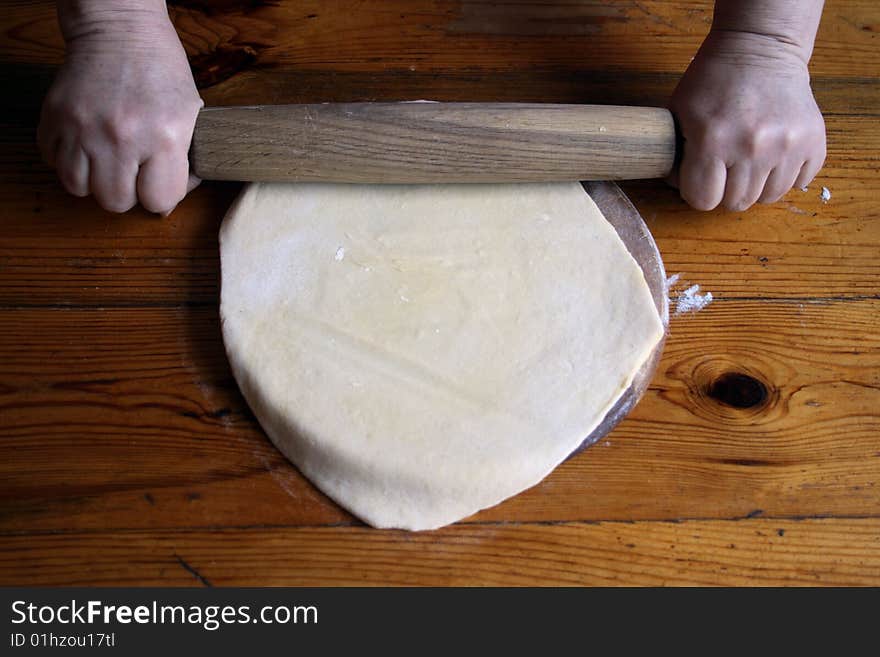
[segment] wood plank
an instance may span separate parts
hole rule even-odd
[[[140,210],[119,218],[100,211],[91,200],[70,199],[58,186],[52,173],[39,163],[32,139],[40,98],[51,77],[51,69],[34,56],[50,32],[51,2],[18,3],[6,16],[8,28],[1,33],[11,47],[23,43],[20,56],[28,65],[8,64],[2,68],[21,93],[12,96],[3,116],[5,148],[0,149],[0,187],[9,207],[0,249],[0,305],[74,305],[214,303],[218,286],[216,228],[237,187],[211,185],[193,194],[170,221],[156,221]],[[880,239],[877,205],[874,201],[880,133],[875,116],[880,100],[880,86],[875,79],[819,77],[816,82],[820,103],[836,115],[829,117],[829,163],[809,195],[793,192],[785,202],[743,215],[703,214],[689,210],[672,191],[657,183],[629,183],[624,187],[649,220],[671,273],[678,272],[721,297],[811,297],[872,296],[880,291],[876,247]],[[296,64],[243,71],[206,91],[208,102],[225,102],[395,99],[405,87],[445,100],[532,100],[661,103],[676,82],[674,73],[631,71],[618,78],[618,70],[563,70],[473,69],[441,73],[389,70],[383,62],[374,62],[372,71],[334,71],[332,75],[303,69]],[[829,37],[846,43],[855,27],[861,38],[872,38],[869,4],[846,5],[846,12],[828,3]],[[229,20],[246,26],[255,14],[271,10],[265,7],[246,15],[233,11]],[[830,187],[834,197],[827,206],[818,201],[818,185]],[[652,6],[642,19],[652,21],[667,9]],[[673,11],[695,9],[694,2]],[[287,17],[298,13],[286,5]],[[372,7],[387,19],[391,15]]]
[[[6,64],[0,68],[20,92],[12,96],[0,117],[4,148],[0,148],[0,189],[8,203],[0,249],[0,305],[50,304],[213,303],[218,294],[216,227],[239,187],[213,183],[191,195],[170,220],[161,221],[138,209],[120,218],[99,210],[90,199],[73,199],[61,190],[52,172],[40,163],[32,140],[40,101],[52,71],[46,67]],[[824,297],[875,295],[880,289],[876,251],[880,238],[879,210],[874,198],[878,173],[880,84],[877,79],[827,78],[816,81],[819,102],[828,110],[829,162],[808,194],[792,191],[784,202],[746,214],[698,213],[685,206],[674,191],[657,182],[627,183],[624,187],[652,225],[670,272],[679,272],[722,297]],[[394,70],[329,75],[281,68],[236,75],[228,84],[212,88],[214,102],[293,101],[399,99],[403,88],[413,88],[437,98],[449,100],[537,100],[571,102],[661,103],[674,84],[675,75],[634,72],[615,82],[615,73],[593,71],[544,73],[540,71],[461,72],[453,75],[420,73],[411,81]],[[820,203],[817,190],[824,184],[834,195],[829,204]],[[285,84],[275,86],[273,74]]]
[[[152,531],[6,535],[0,538],[0,581],[7,585],[172,586],[329,586],[410,585],[457,586],[649,585],[880,586],[880,519],[852,519],[705,521],[538,525],[522,524],[461,525],[419,534],[356,528],[253,528],[194,531]]]
[[[808,192],[792,191],[782,202],[745,213],[699,213],[687,207],[674,191],[658,181],[628,182],[622,186],[648,222],[663,255],[667,270],[699,283],[718,297],[860,297],[880,294],[880,260],[875,256],[880,242],[880,208],[876,202],[877,165],[880,148],[880,123],[871,117],[829,116],[829,163]],[[9,149],[13,159],[0,162],[7,179],[0,178],[0,188],[8,202],[3,236],[0,240],[0,305],[68,304],[77,305],[214,303],[218,297],[219,271],[217,228],[239,185],[230,183],[207,183],[188,198],[173,216],[164,221],[139,209],[120,217],[99,210],[90,199],[75,199],[66,195],[54,180],[54,174],[39,163],[34,147]],[[832,201],[823,204],[818,195],[821,185],[831,189]]]
[[[665,106],[680,76],[680,72],[651,72],[605,70],[592,67],[571,71],[533,69],[519,70],[422,72],[378,69],[364,72],[317,71],[286,68],[243,70],[227,81],[200,91],[207,105],[245,105],[263,102],[277,104],[291,103],[393,101],[420,99],[469,102],[547,102],[650,106]],[[42,99],[56,72],[56,66],[0,62],[0,73],[18,93],[2,108],[0,119],[11,133],[0,135],[3,140],[31,145]],[[826,116],[849,115],[874,118],[880,114],[880,93],[876,77],[842,77],[813,76],[812,85],[818,102]],[[5,158],[12,153],[0,153]]]
[[[359,72],[328,72],[288,68],[244,70],[223,83],[200,90],[207,105],[247,105],[263,99],[276,103],[394,101],[421,99],[469,102],[553,102],[648,106],[666,106],[683,70],[672,72],[623,71],[595,68],[591,67],[570,71],[535,69],[516,70],[422,71],[374,70]],[[847,114],[877,117],[878,111],[876,77],[835,77],[813,75],[812,89],[825,116]],[[41,71],[37,76],[49,74]]]
[[[292,66],[296,68],[341,71],[367,71],[379,68],[446,70],[533,68],[578,70],[589,60],[599,69],[654,71],[681,71],[687,64],[710,26],[712,4],[710,0],[667,2],[660,0],[612,4],[597,0],[576,3],[546,0],[506,3],[442,0],[375,0],[331,3],[312,0],[298,3],[225,2],[222,11],[183,2],[171,8],[178,30],[205,86],[229,79],[244,68]],[[812,65],[816,75],[856,76],[877,74],[876,15],[874,0],[828,0]],[[64,55],[51,1],[18,2],[0,18],[0,47],[11,61],[58,65]]]
[[[0,243],[0,305],[129,305],[215,303],[219,293],[219,258],[217,232],[221,219],[239,187],[235,184],[208,183],[191,195],[171,218],[163,221],[138,209],[120,218],[98,210],[90,199],[69,199],[47,175],[45,183],[29,190],[20,187],[7,195],[9,209]],[[674,191],[657,182],[627,183],[622,187],[642,213],[656,239],[669,274],[679,273],[721,298],[752,298],[859,297],[880,295],[880,260],[876,256],[880,238],[880,208],[874,199],[874,174],[827,167],[808,193],[794,191],[777,205],[745,213],[700,213],[686,207]],[[834,196],[827,205],[818,199],[819,186],[828,186]]]
[[[566,463],[536,488],[450,528],[421,535],[366,529],[308,484],[269,443],[239,396],[222,351],[216,305],[219,278],[216,231],[238,185],[205,185],[165,222],[138,211],[117,218],[62,193],[36,154],[32,141],[40,101],[63,54],[50,0],[18,0],[0,14],[0,73],[10,91],[0,111],[0,191],[6,201],[0,247],[0,582],[7,584],[757,584],[880,585],[880,338],[879,213],[877,201],[880,99],[877,2],[828,0],[812,67],[815,94],[828,119],[829,163],[808,194],[793,193],[785,202],[743,214],[693,213],[659,182],[628,182],[624,188],[648,220],[680,290],[697,282],[719,299],[700,313],[675,317],[663,361],[645,400],[606,440]],[[297,3],[240,2],[171,4],[205,100],[211,104],[433,99],[663,105],[707,29],[711,0],[630,3],[535,1],[370,0],[354,2],[309,0]],[[820,184],[833,191],[827,206],[817,199]]]
[[[197,524],[223,522],[247,516],[249,507],[259,500],[257,517],[275,506],[289,522],[330,522],[350,517],[307,484],[265,438],[239,394],[223,352],[216,308],[104,311],[8,311],[0,313],[3,353],[0,380],[0,433],[4,455],[0,516],[20,527],[47,513],[63,524],[67,513],[93,518],[89,523],[136,514],[164,524],[168,511]]]
[[[25,309],[0,311],[0,528],[8,530],[347,523],[353,519],[318,492],[268,443],[236,389],[222,347],[216,308],[84,310]],[[735,518],[757,513],[779,516],[826,515],[880,515],[880,337],[876,330],[880,299],[841,301],[719,301],[698,313],[674,317],[663,360],[645,399],[606,440],[564,464],[537,487],[476,516],[475,520],[541,521],[659,519],[704,517]]]
[[[139,209],[120,217],[101,211],[90,198],[79,199],[68,196],[53,180],[54,174],[46,170],[43,184],[30,187],[0,184],[0,190],[9,191],[14,207],[4,222],[5,234],[0,240],[0,305],[34,305],[77,304],[84,305],[217,303],[219,287],[219,252],[217,232],[222,218],[240,186],[236,184],[213,183],[196,190],[172,216],[164,220]]]

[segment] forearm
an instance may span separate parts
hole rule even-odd
[[[712,29],[712,33],[719,34],[728,32],[753,34],[757,38],[784,45],[793,50],[804,63],[808,62],[811,56],[816,35],[824,4],[824,0],[716,0]]]

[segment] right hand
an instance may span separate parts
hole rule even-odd
[[[756,202],[774,203],[793,187],[802,188],[811,182],[824,163],[826,155],[826,137],[824,120],[811,91],[807,62],[795,47],[761,35],[725,30],[718,34],[711,32],[675,90],[670,106],[678,120],[684,140],[683,156],[677,179],[682,198],[697,210],[711,210],[720,204],[730,211],[742,212]]]
[[[79,21],[61,25],[68,43],[66,59],[44,101],[37,137],[45,161],[55,168],[65,189],[78,197],[92,194],[104,209],[120,213],[129,210],[139,201],[146,210],[167,216],[199,181],[189,171],[188,152],[199,109],[203,106],[189,68],[185,52],[161,2],[162,11],[122,12],[109,9],[89,18],[78,17]]]

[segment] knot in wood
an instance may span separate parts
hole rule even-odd
[[[729,371],[722,374],[709,383],[706,390],[707,395],[719,402],[735,408],[745,409],[757,407],[765,403],[769,396],[768,388],[764,383],[752,376],[741,372]]]

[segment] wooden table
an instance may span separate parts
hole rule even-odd
[[[165,221],[137,209],[119,218],[63,193],[36,153],[32,139],[39,103],[63,54],[51,2],[15,2],[0,15],[0,70],[6,82],[2,113],[0,281],[0,583],[68,585],[603,584],[880,584],[880,111],[880,9],[875,0],[828,1],[812,67],[817,98],[828,120],[828,163],[809,191],[745,213],[695,213],[660,181],[623,185],[655,234],[669,273],[681,275],[672,295],[695,283],[715,296],[707,309],[673,317],[664,359],[644,400],[607,439],[561,466],[539,486],[449,528],[422,534],[367,529],[317,491],[271,445],[246,407],[227,366],[218,324],[218,226],[239,185],[205,183]],[[170,4],[207,104],[388,100],[535,101],[662,105],[709,27],[710,2],[455,2],[443,0],[312,2],[231,2]],[[833,193],[827,204],[818,199],[821,185]]]

